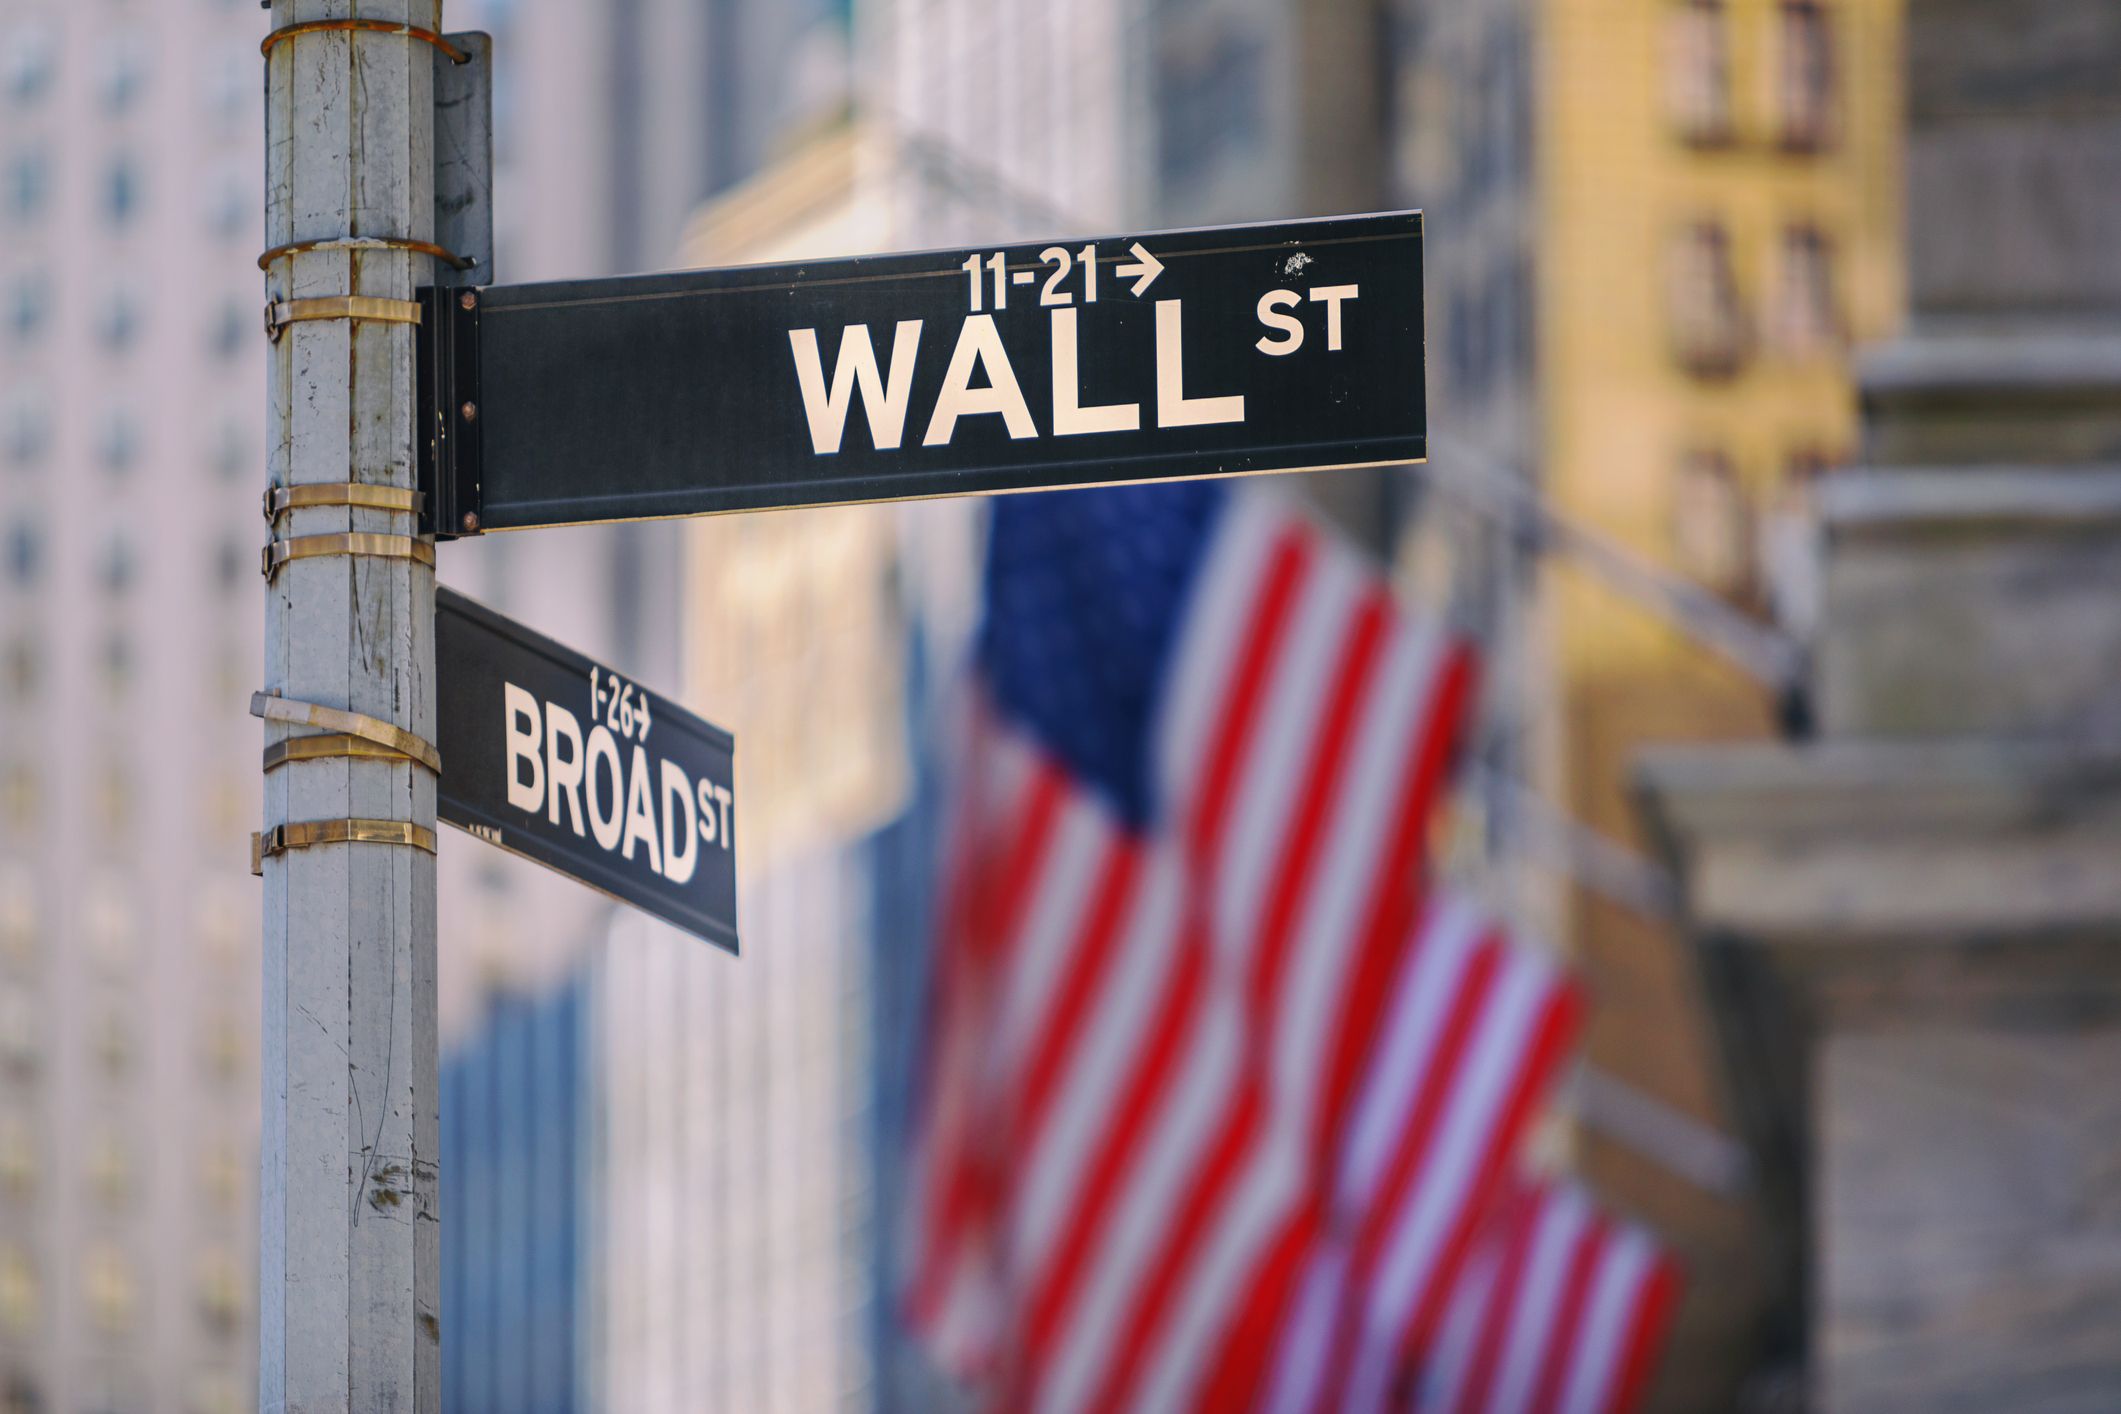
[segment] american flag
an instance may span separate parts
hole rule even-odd
[[[1365,1181],[1426,1204],[1413,1237],[1396,1228],[1356,1254],[1364,1283],[1442,1291],[1463,1259],[1481,1198],[1535,1093],[1568,1026],[1569,992],[1484,931],[1422,909],[1422,847],[1473,685],[1472,653],[1437,625],[1401,611],[1375,571],[1277,498],[1206,482],[998,501],[993,522],[976,698],[959,735],[963,767],[938,947],[923,1114],[913,1151],[908,1318],[946,1367],[979,1380],[1005,1407],[1062,1410],[1250,1407],[1323,1253],[1336,1246],[1345,1156],[1363,1154]],[[1460,1021],[1419,1059],[1402,1055],[1401,1032],[1439,1004]],[[1394,1106],[1428,1128],[1416,1154],[1402,1152],[1407,1128],[1364,1120]],[[1380,1080],[1371,1043],[1391,1016],[1392,1080]]]
[[[1575,988],[1538,952],[1516,941],[1466,900],[1442,897],[1425,910],[1393,989],[1389,1019],[1369,1065],[1356,1118],[1333,1176],[1329,1218],[1281,1337],[1265,1407],[1290,1414],[1399,1407],[1408,1372],[1420,1364],[1465,1267],[1493,1195],[1513,1174],[1518,1144],[1574,1035],[1581,1001]]]
[[[1637,1408],[1670,1324],[1681,1282],[1676,1266],[1646,1231],[1608,1218],[1581,1192],[1567,1185],[1528,1184],[1497,1205],[1475,1257],[1456,1281],[1418,1392],[1417,1407],[1425,1414],[1521,1414],[1525,1411],[1592,1414]]]

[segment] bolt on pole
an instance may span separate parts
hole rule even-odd
[[[265,712],[267,747],[302,736],[303,748],[277,751],[264,776],[262,1076],[259,1403],[265,1414],[439,1413],[440,1354],[436,993],[435,774],[417,752],[379,750],[360,733],[318,733],[285,708]],[[274,0],[268,56],[266,246],[297,248],[269,258],[266,282],[272,340],[268,444],[271,487],[306,489],[273,499],[265,623],[266,694],[391,726],[427,743],[435,737],[434,555],[415,514],[415,289],[429,282],[434,223],[433,43],[441,31],[440,0]]]

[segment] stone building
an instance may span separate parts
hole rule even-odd
[[[1714,1083],[1712,1035],[1660,877],[1639,867],[1644,841],[1628,795],[1631,758],[1646,741],[1772,739],[1780,731],[1789,655],[1773,626],[1801,623],[1809,607],[1786,571],[1791,530],[1822,473],[1851,459],[1858,432],[1852,349],[1895,330],[1902,306],[1898,214],[1900,0],[1396,0],[1389,4],[1392,202],[1427,210],[1431,467],[1410,507],[1400,556],[1422,599],[1449,603],[1487,645],[1485,704],[1457,849],[1495,897],[1570,955],[1597,999],[1565,1141],[1570,1163],[1616,1205],[1651,1221],[1678,1246],[1692,1279],[1659,1399],[1678,1410],[1722,1406],[1758,1299],[1740,1175],[1714,1158],[1728,1119]],[[1557,518],[1633,569],[1621,578],[1548,532]],[[1509,504],[1543,506],[1539,519],[1496,513]]]
[[[1908,13],[1908,331],[1863,358],[1863,467],[1831,478],[1821,493],[1822,601],[1810,686],[1818,737],[1793,745],[1655,752],[1642,769],[1650,814],[1684,876],[1689,929],[1727,1067],[1728,1087],[1757,1161],[1776,1291],[1761,1358],[1801,1379],[1813,1407],[1832,1410],[2106,1410],[2121,1404],[2121,735],[2121,202],[2121,12],[2107,0],[1915,0]]]

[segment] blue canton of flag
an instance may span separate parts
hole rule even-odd
[[[995,502],[986,568],[987,612],[978,648],[979,664],[993,707],[1036,737],[1131,825],[1144,827],[1151,816],[1150,747],[1156,702],[1170,671],[1183,611],[1229,495],[1221,484],[1201,481],[1109,490],[1048,492],[1001,498]]]

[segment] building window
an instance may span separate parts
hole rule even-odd
[[[241,965],[243,947],[248,935],[247,919],[255,912],[249,893],[232,879],[216,879],[202,886],[194,902],[194,931],[202,960],[216,968],[233,969]]]
[[[107,113],[114,116],[122,114],[131,108],[145,87],[149,66],[146,49],[138,33],[127,33],[109,39],[104,47],[103,70],[98,85],[99,97]]]
[[[247,556],[244,546],[233,540],[224,538],[217,547],[214,558],[214,579],[219,590],[225,594],[232,594],[241,588],[246,578],[246,571],[255,572],[256,559],[254,550]]]
[[[115,1210],[123,1207],[131,1193],[132,1177],[129,1157],[121,1137],[114,1133],[105,1133],[91,1147],[85,1168],[90,1187],[96,1198],[104,1207]]]
[[[95,798],[95,821],[107,840],[115,840],[130,833],[133,822],[135,795],[131,774],[125,767],[112,763],[105,765],[100,773]]]
[[[1799,356],[1839,348],[1843,339],[1835,277],[1833,243],[1816,227],[1801,225],[1788,228],[1782,238],[1780,268],[1770,320],[1771,337],[1780,349]]]
[[[28,987],[18,982],[0,982],[0,1066],[17,1081],[28,1081],[41,1068],[41,1054],[38,1000]]]
[[[1837,79],[1831,22],[1819,0],[1781,0],[1778,85],[1780,138],[1783,147],[1795,151],[1817,151],[1833,143],[1838,125]]]
[[[255,188],[248,168],[224,163],[218,166],[205,185],[204,199],[207,226],[213,237],[222,240],[233,240],[239,237],[254,218]]]
[[[92,1247],[85,1258],[82,1288],[93,1323],[107,1335],[122,1334],[131,1328],[137,1304],[138,1285],[130,1263],[115,1245],[105,1242]]]
[[[255,330],[255,314],[246,317],[244,305],[232,298],[222,300],[209,332],[208,348],[213,355],[224,362],[236,356],[244,347],[247,339]]]
[[[27,971],[34,962],[38,941],[38,910],[35,875],[26,863],[9,861],[0,864],[0,960],[15,971]]]
[[[222,1083],[231,1083],[242,1078],[249,1047],[246,1028],[238,1018],[231,1014],[224,1013],[213,1018],[205,1025],[202,1048],[202,1058],[209,1076]]]
[[[1822,562],[1819,527],[1812,507],[1816,483],[1835,459],[1819,449],[1808,447],[1793,453],[1787,460],[1783,479],[1761,517],[1758,546],[1762,594],[1775,622],[1798,638],[1809,638],[1816,629],[1822,598]]]
[[[108,1079],[115,1081],[121,1079],[129,1072],[134,1056],[134,1032],[125,1017],[115,1012],[106,1012],[92,1030],[92,1053]]]
[[[1749,508],[1728,457],[1717,451],[1696,451],[1685,456],[1674,491],[1671,528],[1677,566],[1685,575],[1705,587],[1734,600],[1748,596],[1753,586],[1753,534]]]
[[[17,25],[7,36],[4,55],[4,82],[8,97],[16,103],[26,105],[40,99],[50,88],[56,70],[57,44],[51,29],[42,23],[26,22]]]
[[[208,1202],[222,1212],[236,1212],[245,1200],[250,1173],[244,1153],[231,1143],[219,1143],[202,1154],[199,1178],[201,1192]]]
[[[219,137],[228,138],[242,133],[249,121],[257,87],[254,58],[234,49],[211,56],[202,84],[204,105],[210,125]]]
[[[48,160],[41,151],[20,150],[10,158],[0,187],[8,214],[15,223],[26,225],[40,217],[49,199],[51,178]]]
[[[18,468],[27,468],[39,464],[47,454],[51,441],[51,424],[48,401],[37,388],[22,388],[0,411],[0,440],[10,464]]]
[[[99,563],[99,580],[105,592],[113,596],[123,595],[132,585],[138,572],[136,558],[129,540],[121,533],[112,535],[107,541]]]
[[[1669,11],[1666,64],[1666,93],[1671,122],[1682,141],[1699,146],[1723,144],[1733,137],[1729,24],[1725,0],[1681,0]]]
[[[23,272],[10,282],[6,298],[5,321],[15,344],[24,345],[31,343],[42,331],[49,319],[50,309],[49,284],[38,275]]]
[[[134,659],[129,640],[123,632],[113,630],[105,639],[97,659],[105,691],[114,696],[120,696],[129,691],[134,682]]]
[[[198,1291],[200,1312],[204,1323],[212,1334],[222,1339],[232,1338],[241,1329],[245,1300],[245,1283],[243,1271],[232,1254],[222,1249],[212,1249],[202,1256],[198,1274]]]
[[[10,1121],[0,1131],[0,1192],[13,1202],[24,1203],[34,1197],[37,1186],[37,1172],[34,1143],[29,1130],[19,1122]]]
[[[114,230],[122,230],[129,226],[140,206],[142,199],[142,179],[137,165],[130,157],[120,156],[113,159],[106,171],[103,192],[104,213],[109,224]]]
[[[134,960],[137,920],[126,879],[117,874],[104,871],[91,879],[89,891],[82,901],[82,931],[90,958],[106,974],[114,978],[126,977]]]
[[[11,1245],[0,1249],[0,1328],[15,1336],[27,1336],[35,1330],[42,1307],[41,1295],[35,1266],[28,1253],[17,1247]]]
[[[223,420],[215,434],[206,459],[213,474],[223,481],[235,481],[243,474],[250,459],[250,444],[242,424],[232,418]]]
[[[0,650],[0,693],[10,705],[22,706],[33,698],[42,680],[41,655],[34,640],[25,634],[16,634],[7,641],[4,650]]]
[[[141,320],[139,297],[130,287],[121,285],[113,287],[97,316],[96,329],[99,340],[107,352],[122,353],[133,344],[139,331]]]
[[[43,569],[43,538],[35,525],[26,520],[18,520],[8,531],[5,548],[5,560],[9,582],[19,589],[28,589],[36,583]]]
[[[27,835],[41,823],[39,782],[31,766],[15,761],[0,772],[0,819],[4,819],[10,833],[19,836]]]
[[[98,456],[106,472],[115,475],[122,475],[132,470],[137,460],[142,439],[138,421],[130,412],[123,409],[114,409],[105,416],[98,438]]]
[[[1739,291],[1728,232],[1718,221],[1704,220],[1686,227],[1677,237],[1670,256],[1668,305],[1674,353],[1680,365],[1700,378],[1723,378],[1735,375],[1746,357],[1750,337],[1749,324]]]

